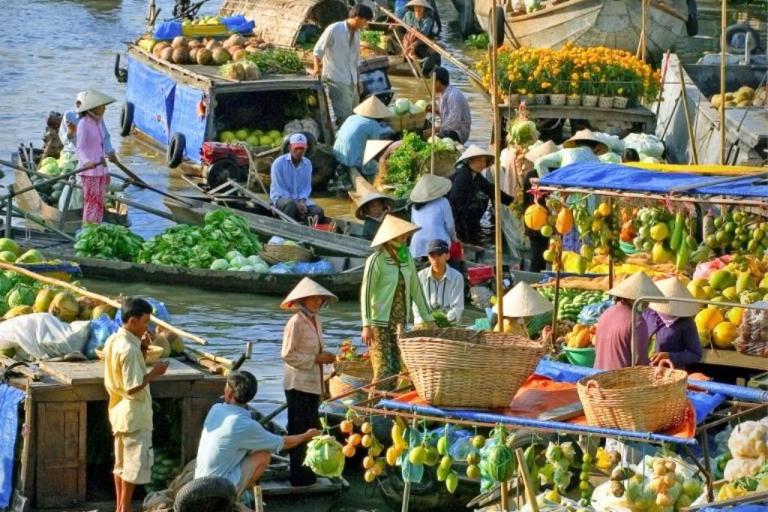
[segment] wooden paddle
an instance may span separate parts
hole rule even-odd
[[[190,207],[194,206],[193,204],[176,195],[167,192],[148,185],[145,181],[119,161],[113,162],[119,169],[129,177],[128,182],[145,189],[175,200]]]

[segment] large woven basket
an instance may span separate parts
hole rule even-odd
[[[687,404],[686,390],[687,382],[687,375],[685,371],[674,369],[671,364],[667,366],[651,367],[639,366],[604,372],[590,377],[585,377],[578,381],[577,390],[589,425],[625,430],[647,432],[656,432],[678,425],[683,421]]]
[[[523,337],[504,333],[490,332],[478,332],[466,329],[447,328],[414,331],[400,335],[398,342],[403,359],[420,397],[435,406],[477,408],[506,408],[522,384],[533,372],[544,352],[543,345]]]
[[[281,262],[305,262],[310,261],[313,257],[313,253],[304,247],[291,245],[266,244],[259,256],[266,262],[271,265]]]
[[[371,361],[368,359],[365,360],[349,361],[336,361],[334,364],[334,370],[337,375],[347,375],[362,380],[366,380],[366,384],[371,382],[373,378],[373,371]]]

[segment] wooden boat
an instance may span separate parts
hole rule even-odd
[[[684,91],[680,83],[680,60],[676,54],[670,54],[666,62],[667,74],[658,111],[656,134],[665,142],[668,159],[673,163],[687,164],[693,161],[689,137],[681,95],[685,92],[699,164],[720,164],[720,113],[708,99],[714,94],[719,94],[720,75],[719,56],[713,56],[718,63],[703,63],[683,65]],[[768,110],[765,104],[757,106],[726,108],[726,165],[746,165],[759,166],[765,164],[768,145]],[[726,91],[733,92],[745,85],[754,88],[763,83],[767,68],[766,64],[741,65],[735,64],[726,66]]]
[[[604,46],[623,49],[635,53],[639,47],[642,27],[642,0],[551,0],[541,3],[541,9],[528,14],[524,11],[508,11],[503,14],[507,25],[502,22],[500,29],[511,44],[525,47],[556,48],[570,42],[579,46]],[[689,35],[696,35],[696,24],[695,9],[689,9],[688,5],[694,3],[687,0],[650,0],[647,23],[647,52],[653,58],[658,60],[666,49],[674,47],[675,42],[686,33],[687,26]],[[477,20],[484,31],[491,31],[490,15],[495,0],[474,0],[474,10]]]

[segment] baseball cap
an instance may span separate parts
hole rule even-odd
[[[446,254],[450,252],[449,246],[444,240],[436,239],[429,242],[428,247],[428,254]]]
[[[307,148],[307,138],[301,133],[295,133],[290,136],[289,141],[290,146],[295,147],[300,147]]]

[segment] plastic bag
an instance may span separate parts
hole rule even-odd
[[[142,297],[153,307],[153,316],[154,316],[166,322],[170,322],[171,318],[166,306],[164,303],[156,299],[149,297]],[[155,333],[155,328],[154,324],[150,324],[149,331]]]
[[[642,133],[632,133],[623,138],[624,148],[630,148],[635,149],[638,153],[642,153],[647,157],[651,157],[659,159],[662,157],[665,149],[663,142],[656,136]]]
[[[332,274],[335,270],[332,263],[329,260],[321,259],[315,262],[298,262],[293,267],[293,272],[299,274],[308,274],[312,275],[319,274]]]
[[[744,316],[738,330],[739,334],[734,343],[736,350],[741,353],[761,357],[768,358],[768,307],[768,302],[761,301],[753,304],[767,308],[763,310],[747,309],[744,312]]]
[[[603,312],[610,308],[613,303],[610,299],[606,301],[600,302],[588,305],[583,308],[579,314],[577,320],[579,324],[591,326],[596,324]]]
[[[67,197],[71,194],[72,196],[69,202],[68,210],[78,210],[83,208],[83,194],[80,188],[73,188],[68,184],[63,187],[62,192],[57,205],[59,211],[65,211]]]
[[[107,315],[102,315],[91,322],[91,327],[87,342],[86,341],[84,354],[90,359],[95,359],[96,355],[95,351],[102,348],[109,337],[116,332],[122,324],[122,320],[118,314],[114,320]]]
[[[294,273],[293,266],[282,262],[274,265],[269,269],[269,273],[276,274],[289,274]]]
[[[69,324],[48,313],[34,313],[9,319],[0,324],[0,348],[16,348],[16,357],[20,360],[33,360],[60,357],[72,352],[83,351],[89,335],[89,327],[91,322],[85,321],[73,322]]]

